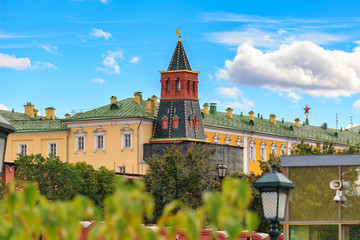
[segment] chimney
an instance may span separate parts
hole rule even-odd
[[[44,116],[48,119],[52,119],[53,121],[55,118],[55,108],[51,107],[47,107],[49,108],[45,108],[46,114],[46,116]]]
[[[147,113],[153,116],[154,116],[154,100],[149,98],[147,100]]]
[[[30,117],[34,117],[34,105],[31,104],[31,102],[27,102],[26,106],[25,104],[24,106],[25,110],[24,114]]]
[[[140,104],[142,101],[142,92],[135,92],[134,95],[134,102],[138,104]]]
[[[295,120],[295,126],[299,128],[300,128],[300,120],[301,119],[297,118]]]
[[[226,110],[226,116],[230,118],[233,118],[233,113],[232,115],[233,110],[233,108],[232,110],[229,106]]]
[[[151,98],[154,102],[154,106],[157,107],[158,107],[158,104],[159,106],[157,99],[158,101],[158,97],[155,95],[154,94]]]
[[[276,125],[276,115],[274,114],[270,114],[270,120],[269,118],[270,123],[271,123],[275,125]]]
[[[117,100],[116,96],[111,96],[110,101],[111,99],[111,104],[118,102],[117,101]]]
[[[34,117],[37,117],[38,115],[38,110],[34,108],[33,110],[34,112]]]
[[[255,121],[253,120],[255,120],[254,117],[254,113],[255,112],[251,111],[247,114],[249,114],[249,120]]]
[[[69,118],[70,116],[70,114],[66,113],[65,115],[65,119]]]
[[[216,105],[218,104],[214,103],[210,103],[210,113],[215,114],[216,114]]]
[[[207,103],[206,102],[203,106],[203,113],[208,115],[209,113],[209,104]]]

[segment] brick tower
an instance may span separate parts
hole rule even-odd
[[[199,72],[192,71],[182,43],[180,32],[178,29],[179,39],[172,57],[167,71],[160,71],[161,75],[161,96],[157,119],[155,124],[153,136],[150,140],[150,142],[168,142],[195,141],[205,141],[205,136],[203,127],[202,118],[198,97],[198,76]]]

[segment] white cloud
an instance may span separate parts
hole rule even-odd
[[[31,62],[29,58],[28,57],[22,58],[15,58],[17,57],[13,55],[9,55],[1,53],[0,54],[0,68],[12,68],[16,70],[22,70],[31,68]]]
[[[89,34],[95,37],[102,37],[106,39],[107,40],[112,37],[111,33],[107,32],[105,32],[101,29],[99,29],[93,28],[93,31]]]
[[[9,110],[5,105],[0,103],[0,110]]]
[[[108,2],[108,0],[101,0],[99,1],[105,4],[109,3]]]
[[[232,84],[245,85],[289,92],[307,93],[316,97],[322,96],[329,97],[350,96],[355,93],[360,93],[360,48],[355,48],[354,52],[346,52],[338,50],[326,50],[319,46],[309,41],[301,41],[290,44],[282,44],[278,50],[264,53],[262,50],[257,49],[250,43],[246,43],[238,47],[237,54],[233,60],[226,60],[224,69],[220,69],[217,73],[218,78],[228,79]],[[290,97],[297,98],[294,94],[290,94]]]
[[[353,103],[353,108],[356,109],[360,109],[360,100],[358,100]]]
[[[135,56],[130,60],[130,63],[136,63],[141,59],[139,57]]]
[[[278,32],[279,36],[280,35],[287,33],[287,31],[283,29],[279,29]]]
[[[57,46],[45,45],[41,47],[43,48],[43,49],[52,54],[59,54],[58,52],[58,48]]]
[[[218,105],[224,108],[230,107],[233,108],[238,108],[248,110],[249,108],[254,106],[254,103],[246,98],[241,90],[234,86],[235,87],[219,87],[218,90],[219,94],[223,96],[224,97],[228,98],[237,99],[234,101],[230,101],[218,102]]]
[[[104,79],[98,78],[93,78],[95,79],[91,79],[91,82],[103,84],[105,81]]]
[[[97,70],[106,71],[104,72],[118,74],[120,73],[120,68],[116,60],[117,59],[123,60],[123,53],[121,49],[116,50],[118,51],[107,51],[108,55],[104,56],[103,62],[104,68],[101,68],[97,67]]]
[[[53,69],[58,70],[58,67],[48,62],[34,62],[34,65],[31,67],[34,69],[42,69],[40,70]]]
[[[301,96],[294,92],[289,92],[287,96],[288,96],[288,97],[293,99],[293,103],[297,103],[301,100]]]

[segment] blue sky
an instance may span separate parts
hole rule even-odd
[[[330,127],[336,128],[335,117],[338,113],[338,128],[348,126],[352,120],[354,124],[360,123],[360,17],[358,12],[360,2],[356,1],[171,1],[62,0],[56,1],[0,0],[0,81],[1,85],[0,108],[23,112],[23,105],[31,101],[41,114],[45,115],[45,108],[51,106],[56,108],[55,114],[61,118],[67,113],[89,110],[109,103],[112,94],[120,99],[132,97],[134,91],[142,91],[144,99],[155,95],[160,96],[160,70],[166,70],[177,42],[176,30],[180,25],[183,43],[193,70],[200,71],[199,99],[201,105],[208,102],[217,102],[220,111],[232,106],[234,113],[254,111],[268,118],[270,114],[275,114],[277,118],[292,122],[297,116],[303,121],[305,117],[303,108],[307,105],[311,107],[309,118],[312,125],[320,125],[326,121]]]

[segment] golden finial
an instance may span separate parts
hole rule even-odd
[[[177,41],[181,42],[181,38],[180,29],[180,25],[179,27],[176,31],[176,34],[179,34],[179,40]]]

